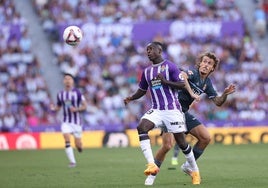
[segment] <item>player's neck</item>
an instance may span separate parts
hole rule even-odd
[[[204,80],[208,77],[209,74],[205,74],[201,72],[199,72],[200,77],[203,81]]]
[[[70,91],[74,88],[72,87],[65,87],[66,92],[67,91]]]
[[[165,60],[161,57],[158,58],[154,60],[156,61],[153,61],[153,64],[159,64],[163,62]]]

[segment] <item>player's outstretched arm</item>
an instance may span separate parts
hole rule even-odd
[[[221,96],[218,96],[213,99],[212,99],[214,103],[218,106],[221,106],[226,100],[228,95],[229,95],[235,92],[235,88],[236,89],[234,84],[230,84],[229,86],[224,89],[224,91]]]
[[[133,95],[125,98],[124,100],[124,104],[127,105],[130,101],[139,99],[140,98],[146,94],[146,91],[144,90],[138,89]]]

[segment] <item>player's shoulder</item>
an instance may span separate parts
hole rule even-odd
[[[186,72],[186,74],[190,77],[196,77],[194,78],[199,77],[199,73],[198,70],[192,68],[192,69],[183,70],[181,71]]]
[[[189,74],[198,75],[199,73],[197,69],[191,68],[193,69],[190,69],[186,72]]]
[[[210,78],[208,77],[207,76],[206,82],[207,84],[212,85],[212,82]]]
[[[165,58],[164,63],[176,66],[176,64],[172,61],[168,59],[166,59]]]
[[[59,90],[57,93],[57,95],[61,95],[64,91],[65,90]]]
[[[167,64],[169,68],[170,67],[172,69],[178,69],[179,71],[179,69],[176,63],[170,60],[165,59],[167,60],[164,61],[164,64]]]
[[[79,94],[82,94],[79,88],[73,88],[72,91]]]

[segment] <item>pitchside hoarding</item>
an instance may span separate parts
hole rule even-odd
[[[64,148],[64,140],[60,132],[48,132],[46,133],[0,133],[0,150],[10,150],[33,149],[57,149]],[[208,128],[211,135],[211,144],[224,144],[222,145],[238,144],[268,143],[268,130],[267,126],[255,127],[240,127],[218,128]],[[84,148],[96,148],[107,147],[111,148],[115,147],[138,147],[139,143],[137,131],[136,129],[130,129],[123,132],[116,132],[94,131],[85,131],[83,134],[82,140]],[[150,135],[152,145],[161,145],[162,141],[159,129],[155,129],[149,133]],[[194,144],[195,140],[192,136],[187,136],[188,141]],[[73,139],[72,141],[72,146],[74,146]]]

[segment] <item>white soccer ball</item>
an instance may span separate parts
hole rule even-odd
[[[66,28],[65,29],[63,33],[63,38],[64,42],[68,44],[68,45],[75,46],[79,44],[83,37],[83,35],[81,29],[77,26],[69,26]]]

